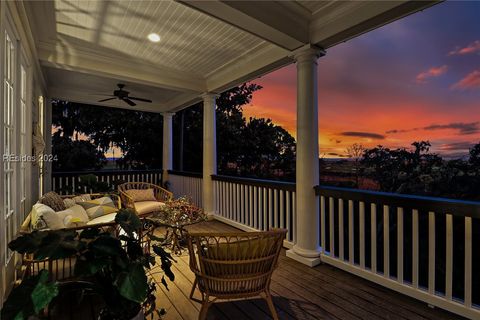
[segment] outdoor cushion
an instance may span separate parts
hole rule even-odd
[[[124,191],[128,194],[127,195],[131,197],[134,202],[149,201],[156,201],[153,188],[148,188],[150,189],[131,189]]]
[[[91,220],[88,223],[87,221],[87,225],[93,225],[98,224],[109,223],[114,221],[117,213],[116,212],[114,213],[107,214]]]
[[[47,212],[56,213],[53,209],[46,205],[41,203],[36,203],[33,207],[31,213],[30,212],[31,218],[31,228],[34,230],[39,230],[47,228],[47,224],[43,217],[44,213]]]
[[[55,211],[61,211],[66,209],[66,207],[64,203],[62,198],[55,192],[52,191],[47,193],[40,198],[39,202],[46,205],[50,207]]]
[[[81,194],[83,195],[76,196],[72,198],[76,203],[88,201],[92,200],[90,194]]]
[[[158,211],[162,208],[161,207],[165,205],[165,203],[157,201],[141,201],[139,202],[135,202],[134,204],[136,212],[141,215]]]
[[[103,197],[88,201],[78,202],[79,205],[83,207],[86,211],[87,215],[89,216],[90,220],[97,218],[101,216],[116,212],[118,209],[114,204],[111,198],[107,197]]]
[[[63,199],[63,201],[67,209],[75,205],[76,204],[75,200],[70,198],[65,198],[67,199]]]

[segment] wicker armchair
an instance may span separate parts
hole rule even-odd
[[[272,231],[260,232],[216,233],[187,233],[187,240],[190,258],[190,267],[196,276],[190,296],[192,298],[197,285],[202,295],[202,307],[200,312],[199,319],[206,319],[208,309],[216,299],[233,299],[260,296],[265,299],[272,315],[273,319],[278,319],[269,288],[272,274],[277,264],[280,251],[287,231],[283,229],[277,229]]]
[[[118,186],[118,189],[123,206],[135,210],[139,216],[146,215],[155,212],[158,207],[158,203],[164,203],[169,200],[173,199],[173,193],[157,185],[149,183],[143,182],[128,182]],[[157,203],[154,201],[147,201],[135,202],[133,198],[129,194],[128,196],[127,190],[136,190],[153,189],[155,198]]]

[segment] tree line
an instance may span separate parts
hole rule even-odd
[[[102,168],[107,162],[104,153],[113,146],[122,151],[122,157],[115,163],[119,169],[159,169],[162,165],[163,118],[161,114],[87,105],[64,101],[53,101],[52,121],[54,132],[52,138],[52,150],[58,159],[53,165],[53,171],[72,171],[93,170]],[[263,88],[255,83],[247,83],[223,92],[217,99],[217,161],[219,174],[244,176],[271,179],[293,180],[295,175],[295,139],[283,128],[274,124],[271,119],[261,118],[246,118],[243,113],[243,108],[251,102],[254,92]],[[202,172],[203,103],[199,103],[176,114],[173,119],[174,161],[174,169],[183,171]]]

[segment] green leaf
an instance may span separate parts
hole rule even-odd
[[[103,236],[96,239],[89,244],[89,249],[97,256],[115,256],[125,254],[120,241],[110,236]]]
[[[31,316],[37,314],[49,304],[58,294],[58,285],[55,283],[48,282],[48,271],[44,270],[41,270],[38,275],[25,279],[21,283],[21,284],[13,289],[5,302],[1,311],[1,319],[16,319],[20,320],[27,319]]]
[[[45,259],[47,258],[56,259],[66,258],[76,254],[80,250],[84,249],[84,243],[77,240],[74,238],[78,235],[75,231],[71,230],[56,230],[47,232],[45,236],[42,237],[41,243],[38,247],[34,252],[34,259]]]
[[[115,222],[119,224],[126,233],[131,237],[133,236],[133,233],[137,231],[143,227],[141,220],[139,218],[133,210],[129,209],[120,209],[115,218]]]
[[[48,232],[36,231],[28,234],[22,235],[11,241],[7,246],[13,251],[18,252],[22,254],[27,253],[32,253],[36,251],[41,245],[44,237],[48,236]]]
[[[81,239],[93,239],[99,235],[100,233],[100,229],[98,228],[87,228],[89,229],[84,229],[81,233],[79,237]]]
[[[121,272],[116,279],[115,284],[119,290],[120,294],[127,299],[138,303],[142,303],[146,299],[148,291],[148,286],[147,277],[144,269],[141,264],[133,264],[128,272]]]
[[[31,294],[31,298],[33,303],[35,313],[39,313],[42,310],[50,303],[52,299],[58,295],[58,287],[56,283],[47,283],[49,275],[47,271],[45,271],[40,273],[40,277],[37,285],[34,289]]]

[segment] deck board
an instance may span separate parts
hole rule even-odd
[[[290,259],[285,256],[285,250],[282,250],[278,268],[273,274],[271,288],[274,302],[281,319],[336,319],[355,320],[359,319],[372,320],[430,320],[464,319],[437,308],[433,309],[423,303],[328,265],[323,264],[314,268],[310,268]],[[174,282],[168,282],[170,291],[162,287],[157,304],[166,308],[168,312],[164,319],[177,319],[192,320],[197,319],[201,305],[198,301],[189,299],[190,290],[193,284],[194,276],[188,265],[188,254],[185,250],[181,255],[176,257],[177,262],[173,264],[173,271],[176,277]],[[226,301],[219,301],[209,310],[208,319],[212,320],[223,319],[251,319],[256,320],[271,319],[266,303],[259,297],[258,299]],[[189,231],[198,232],[228,232],[239,230],[218,221],[210,221],[188,227]],[[194,298],[199,299],[201,294],[196,290]],[[157,282],[162,277],[158,273]]]

